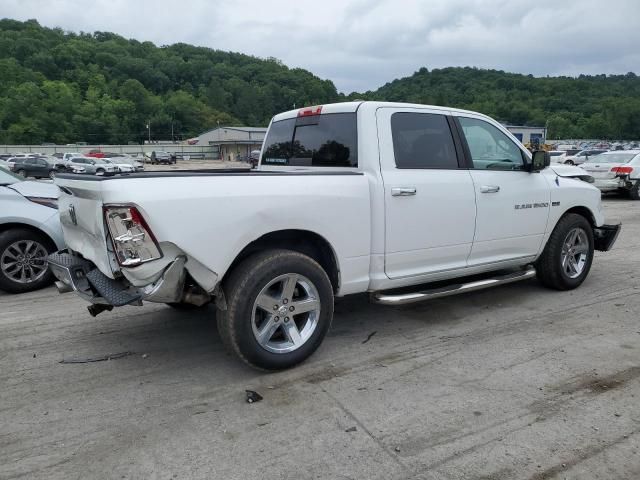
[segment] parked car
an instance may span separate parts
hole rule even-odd
[[[554,151],[549,151],[550,159],[552,163],[557,163],[561,164],[564,163],[564,158],[566,158],[566,151],[552,150]]]
[[[596,250],[610,250],[620,230],[620,225],[605,225],[599,191],[583,179],[589,176],[578,167],[551,164],[546,151],[531,153],[501,124],[482,114],[450,108],[383,102],[349,102],[294,110],[274,116],[268,129],[258,170],[241,171],[138,173],[125,177],[83,177],[59,175],[61,218],[68,249],[48,257],[63,291],[74,290],[91,303],[90,312],[95,315],[112,307],[154,301],[184,308],[216,300],[218,329],[224,342],[246,363],[265,369],[284,369],[303,361],[320,345],[331,324],[335,296],[368,292],[375,303],[399,305],[535,277],[545,285],[558,290],[576,289],[587,277]]]
[[[168,152],[162,151],[151,151],[151,163],[155,165],[156,164],[176,164],[177,160],[176,155]]]
[[[250,154],[250,159],[251,167],[256,169],[259,163],[260,155],[260,150],[252,150]]]
[[[9,162],[8,163],[10,170],[22,177],[35,177],[36,179],[45,178],[54,178],[58,170],[57,165],[49,161],[44,157],[28,157],[24,158],[16,158]]]
[[[117,166],[106,162],[102,159],[83,157],[74,157],[68,162],[76,167],[76,173],[90,174],[101,175],[118,173],[119,170]]]
[[[105,158],[100,159],[105,163],[116,166],[118,172],[123,173],[131,173],[136,171],[135,167],[131,164],[117,162],[115,159]]]
[[[80,157],[84,158],[84,156],[82,153],[76,152],[65,152],[63,155],[62,159],[65,163],[70,161],[73,158]]]
[[[570,165],[579,165],[589,161],[590,158],[608,151],[603,149],[587,149],[579,152],[574,155],[567,155],[564,159],[564,163]]]
[[[92,149],[94,150],[90,150],[89,152],[85,154],[85,157],[98,158],[103,158],[105,157],[105,153],[98,149]]]
[[[594,178],[594,185],[603,192],[614,192],[618,191],[628,194],[632,200],[640,200],[640,150],[628,150],[624,151],[614,151],[606,152],[590,158],[589,161],[583,164],[582,168]]]
[[[0,289],[8,292],[17,293],[39,289],[51,283],[53,276],[47,267],[47,255],[64,247],[63,235],[61,230],[57,208],[58,187],[50,183],[26,181],[21,177],[0,167]]]
[[[115,156],[109,156],[102,159],[108,162],[114,164],[119,167],[121,172],[142,171],[144,170],[144,164],[136,158],[129,155],[121,154]]]

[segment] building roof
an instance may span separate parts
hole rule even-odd
[[[214,128],[204,132],[198,135],[198,137],[212,132],[218,130],[232,130],[251,133],[253,132],[258,133],[266,133],[268,127],[238,127],[221,126]]]
[[[527,129],[535,129],[537,130],[542,129],[546,129],[546,127],[544,126],[524,126],[518,125],[502,124],[507,128]]]

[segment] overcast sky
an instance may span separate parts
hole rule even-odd
[[[393,79],[410,75],[420,67],[475,66],[538,75],[576,75],[582,73],[640,73],[640,0],[225,0],[0,0],[0,16],[22,20],[36,18],[42,25],[76,31],[112,31],[126,37],[152,41],[159,45],[182,42],[265,57],[277,57],[290,67],[302,67],[321,77],[333,80],[339,90],[347,93],[375,89]]]

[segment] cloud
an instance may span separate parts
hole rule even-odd
[[[367,91],[425,66],[430,69],[448,66],[474,66],[541,75],[576,75],[582,73],[624,73],[635,70],[640,63],[640,31],[633,22],[640,14],[640,3],[636,0],[538,0],[534,2],[518,0],[326,0],[319,2],[304,0],[238,0],[231,2],[220,0],[194,0],[181,2],[161,0],[3,0],[0,6],[0,16],[23,20],[35,17],[41,24],[76,31],[112,31],[129,38],[152,41],[159,45],[182,42],[265,57],[277,57],[289,66],[305,68],[323,78],[332,79],[340,91]]]

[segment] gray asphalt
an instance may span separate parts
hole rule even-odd
[[[0,478],[75,479],[99,478],[146,479],[280,479],[631,479],[640,478],[640,203],[615,198],[605,199],[606,215],[623,221],[624,229],[613,251],[597,255],[590,276],[580,289],[564,293],[547,290],[531,281],[412,306],[394,308],[370,305],[364,295],[338,300],[332,331],[318,352],[306,363],[288,372],[264,374],[245,367],[223,349],[215,328],[213,310],[183,314],[161,305],[122,308],[93,319],[87,314],[85,303],[71,294],[59,295],[52,289],[21,295],[0,295]],[[94,363],[59,363],[63,360],[86,360],[126,352],[130,355]],[[245,389],[255,390],[265,398],[259,403],[245,403]]]

